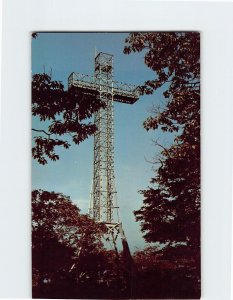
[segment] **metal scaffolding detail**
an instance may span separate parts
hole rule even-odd
[[[113,105],[114,101],[130,104],[135,103],[139,98],[139,91],[136,86],[119,82],[113,80],[113,55],[101,52],[95,56],[94,76],[85,75],[78,73],[72,73],[68,79],[68,87],[75,86],[84,96],[88,94],[93,96],[105,103],[105,108],[102,108],[94,114],[94,122],[98,129],[94,136],[94,155],[93,182],[92,193],[89,211],[90,216],[98,222],[105,223],[108,228],[109,236],[115,245],[116,240],[119,234],[121,239],[126,241],[120,220],[119,218],[115,185],[114,164],[114,114]]]

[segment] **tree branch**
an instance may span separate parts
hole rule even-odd
[[[168,149],[163,146],[159,143],[158,144],[158,139],[156,140],[152,140],[155,145],[161,147],[164,151],[168,157],[171,157]]]
[[[50,137],[50,135],[52,135],[43,130],[39,130],[32,128],[32,131],[41,132],[42,132],[47,135],[48,135],[49,139]]]

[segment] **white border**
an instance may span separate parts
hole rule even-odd
[[[2,70],[2,64],[1,66],[2,62],[2,2],[0,2],[0,21],[1,19],[0,26],[0,70]],[[1,71],[0,74],[0,92],[1,90],[2,74],[2,73]],[[1,95],[0,97],[0,119],[1,121]],[[1,122],[0,121],[0,126],[1,126]],[[0,134],[1,132],[1,131],[0,129]],[[1,127],[0,128],[1,129]]]
[[[230,300],[231,284],[230,275],[232,225],[231,221],[232,147],[232,115],[233,110],[231,89],[233,85],[233,61],[232,57],[233,49],[233,7],[232,3],[209,3],[152,1],[102,0],[97,1],[57,0],[3,0],[3,46],[2,77],[1,154],[1,184],[0,223],[1,250],[0,257],[0,297],[31,297],[30,248],[30,92],[30,31],[82,31],[115,30],[119,31],[142,30],[200,30],[202,34],[202,186],[202,277],[203,281],[202,290],[202,299],[221,300]]]

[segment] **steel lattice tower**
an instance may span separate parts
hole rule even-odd
[[[101,53],[95,57],[95,81],[99,89],[99,100],[105,103],[105,109],[100,109],[94,116],[94,122],[98,129],[94,137],[94,163],[93,186],[90,210],[95,220],[108,224],[112,224],[112,222],[119,222],[114,215],[114,210],[117,209],[115,193],[116,194],[115,188],[114,165],[113,124],[113,56],[105,53]]]
[[[91,95],[96,98],[105,103],[105,108],[102,108],[94,114],[94,122],[98,129],[94,136],[94,157],[93,180],[93,184],[89,212],[90,216],[94,218],[98,222],[105,223],[108,229],[108,239],[111,240],[116,248],[116,238],[120,235],[123,244],[123,248],[128,246],[122,227],[121,221],[119,218],[115,185],[114,164],[114,118],[113,105],[114,101],[131,104],[135,103],[139,98],[139,92],[136,86],[119,82],[113,81],[113,55],[101,52],[95,56],[94,76],[85,75],[78,73],[72,73],[69,77],[68,82],[69,88],[75,87],[82,97]]]

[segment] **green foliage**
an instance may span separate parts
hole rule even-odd
[[[87,121],[92,115],[102,107],[105,105],[91,95],[87,95],[83,96],[73,87],[66,92],[62,83],[58,81],[53,81],[49,75],[45,74],[34,74],[32,80],[32,115],[39,117],[41,122],[47,121],[51,122],[46,130],[35,128],[31,129],[38,134],[40,134],[34,137],[34,145],[32,149],[32,156],[41,164],[46,164],[48,158],[54,161],[58,160],[59,156],[54,152],[57,145],[67,149],[71,146],[70,139],[74,144],[78,144],[94,134],[96,130],[96,126],[92,123]]]

